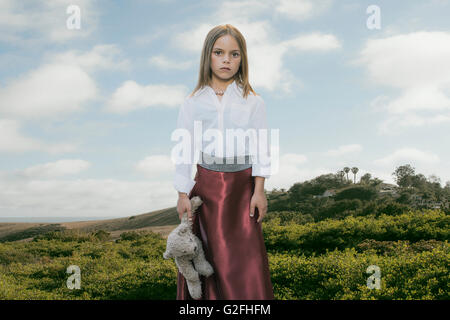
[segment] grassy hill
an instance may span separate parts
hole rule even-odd
[[[143,230],[152,231],[160,234],[164,237],[167,237],[171,230],[179,224],[179,218],[175,207],[174,207],[128,217],[112,219],[85,221],[68,222],[60,223],[0,223],[0,242],[13,241],[23,241],[30,240],[37,235],[46,233],[50,231],[67,230],[67,229],[78,230],[81,232],[90,232],[100,230],[110,231],[112,239],[118,239],[123,232],[132,231],[139,231]]]

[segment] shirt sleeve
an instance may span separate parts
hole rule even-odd
[[[252,154],[252,176],[260,176],[269,179],[271,175],[271,165],[270,150],[269,133],[267,121],[266,109],[264,100],[259,96],[257,96],[258,100],[257,106],[255,111],[252,116],[252,126],[256,129],[257,137],[256,142],[257,158],[256,160]],[[264,129],[265,133],[261,133],[259,129]]]
[[[187,106],[188,104],[187,97],[182,104],[179,110],[176,129],[183,129],[188,130],[184,133],[189,133],[189,141],[180,139],[178,143],[180,147],[183,141],[187,143],[185,146],[186,150],[190,150],[190,154],[186,159],[190,160],[188,162],[184,161],[175,161],[175,173],[173,183],[175,189],[180,192],[184,192],[189,194],[196,182],[196,181],[192,179],[192,170],[194,155],[194,126],[193,117]]]

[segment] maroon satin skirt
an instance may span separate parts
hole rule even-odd
[[[254,216],[250,218],[250,201],[254,191],[254,179],[251,168],[235,172],[222,172],[206,169],[197,164],[196,183],[189,194],[189,199],[197,195],[204,201],[193,218],[193,232],[201,239],[206,259],[212,266],[215,273],[208,277],[200,276],[202,284],[202,300],[273,300],[274,298],[266,249],[264,242],[261,223],[256,223],[259,215],[256,207]],[[189,293],[186,281],[183,275],[178,270],[177,281],[177,300],[193,300]]]

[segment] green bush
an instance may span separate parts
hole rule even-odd
[[[411,243],[407,240],[389,241],[379,241],[371,239],[365,239],[354,248],[359,252],[372,251],[380,255],[396,255],[402,253],[416,253],[426,251],[430,251],[436,248],[445,248],[448,244],[447,242],[439,241],[433,239],[429,240],[421,240],[415,243]]]
[[[302,214],[298,212],[294,211],[278,211],[276,212],[271,212],[264,217],[264,221],[267,222],[274,220],[274,223],[278,225],[286,225],[294,223],[297,224],[303,224],[311,222],[314,222],[314,218],[309,214]]]
[[[158,234],[150,232],[143,233],[136,240],[116,242],[100,242],[92,236],[92,241],[79,241],[75,237],[72,242],[67,241],[67,237],[59,235],[55,238],[47,235],[50,239],[40,239],[33,242],[23,243],[12,242],[0,244],[0,299],[156,299],[173,299],[176,294],[176,267],[174,261],[163,259],[162,254],[165,249],[165,240]],[[76,265],[80,267],[81,275],[81,289],[68,289],[66,283],[70,274],[65,272],[70,265]]]
[[[302,225],[292,224],[284,226],[277,225],[274,221],[268,221],[263,229],[267,250],[279,252],[284,251],[302,253],[309,255],[313,253],[319,254],[329,250],[349,248],[354,246],[366,239],[372,239],[380,241],[408,240],[412,242],[434,239],[444,241],[449,239],[450,227],[450,217],[441,211],[426,210],[422,212],[417,211],[395,216],[381,215],[379,217],[371,216],[348,217],[342,220],[329,219],[322,221]]]
[[[110,233],[104,230],[100,230],[93,232],[92,236],[101,241],[104,241],[110,239]]]
[[[409,205],[396,202],[397,201],[388,201],[382,203],[378,205],[375,211],[376,215],[378,216],[382,214],[391,215],[399,215],[407,212],[411,210]]]
[[[146,234],[142,232],[130,231],[129,232],[125,232],[121,233],[120,238],[120,240],[125,241],[133,241],[138,239],[144,236]]]
[[[78,242],[93,241],[94,239],[95,238],[91,234],[83,232],[76,230],[67,229],[65,230],[57,231],[53,231],[38,235],[38,236],[34,237],[33,241],[48,240],[55,240],[65,242],[72,242],[74,241]]]
[[[343,199],[345,200],[335,201],[328,205],[321,208],[316,215],[317,220],[332,219],[341,219],[345,218],[349,216],[357,216],[363,210],[364,206],[362,201],[358,199]]]
[[[270,254],[269,258],[272,280],[277,299],[286,299],[290,300],[305,299],[310,300],[349,299],[449,299],[448,287],[449,281],[448,263],[450,256],[450,249],[448,244],[443,248],[439,248],[415,254],[402,254],[395,257],[379,256],[373,253],[357,253],[354,248],[348,248],[343,251],[334,251],[318,256],[309,257],[279,253]],[[379,266],[381,274],[380,289],[368,289],[367,280],[372,274],[365,272],[370,265]]]

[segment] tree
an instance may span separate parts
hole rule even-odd
[[[340,181],[343,182],[343,178],[345,174],[346,173],[342,170],[341,170],[337,172],[336,176],[339,177]]]
[[[422,191],[427,190],[428,188],[429,183],[428,183],[426,178],[422,173],[421,175],[420,173],[411,177],[410,178],[411,186],[412,186]]]
[[[412,186],[413,182],[412,179],[415,175],[415,169],[408,164],[401,166],[396,168],[396,169],[392,174],[394,177],[396,182],[399,187],[405,187]]]
[[[356,173],[360,170],[356,167],[352,167],[354,168],[351,168],[351,170],[354,175],[354,182],[356,185]]]
[[[364,174],[360,179],[360,181],[363,185],[364,184],[368,185],[371,179],[371,174],[369,173]]]
[[[441,182],[441,179],[437,176],[434,174],[433,174],[428,177],[428,181],[433,184],[439,184],[440,186]]]
[[[370,183],[371,186],[375,187],[383,182],[384,181],[378,178],[375,178],[371,180]]]
[[[328,174],[323,174],[311,180],[312,183],[316,185],[320,186],[324,189],[323,192],[327,189],[340,187],[342,186],[342,182],[340,178],[335,174],[330,173]]]
[[[343,170],[346,174],[347,176],[347,181],[348,179],[348,173],[350,170],[350,168],[348,167],[344,167]]]
[[[338,193],[334,196],[335,201],[356,199],[368,201],[375,199],[377,196],[377,191],[372,187],[359,186],[355,186],[343,190]]]

